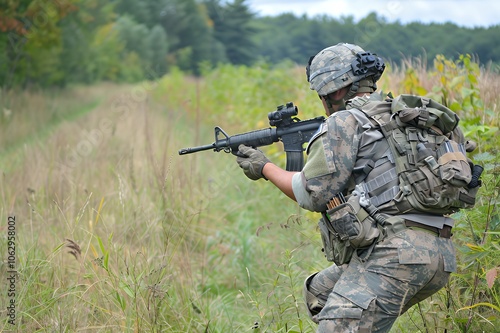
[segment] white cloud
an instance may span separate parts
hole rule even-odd
[[[289,12],[299,15],[306,14],[310,17],[324,14],[337,18],[344,16],[353,16],[356,21],[367,16],[371,12],[375,12],[380,16],[384,17],[390,22],[399,21],[404,24],[409,22],[436,23],[452,22],[460,26],[473,27],[477,26],[486,27],[500,24],[500,1],[496,0],[395,0],[314,0],[310,1],[300,0],[246,0],[249,7],[260,15],[276,15]]]

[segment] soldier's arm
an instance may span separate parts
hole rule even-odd
[[[292,176],[292,187],[295,198],[301,207],[313,211],[320,212],[326,210],[326,205],[329,200],[338,193],[344,190],[350,178],[357,156],[359,142],[360,130],[354,117],[348,112],[341,111],[328,118],[319,135],[312,140],[309,145],[307,162],[301,172]]]
[[[298,174],[298,172],[293,172],[284,170],[272,163],[267,163],[262,170],[262,174],[277,187],[286,195],[293,200],[296,201],[296,199],[292,187],[292,179],[295,174]]]

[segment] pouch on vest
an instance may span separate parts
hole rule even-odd
[[[474,181],[472,169],[476,169],[471,160],[467,160],[462,131],[458,128],[459,118],[454,112],[442,105],[430,99],[418,96],[408,95],[401,95],[391,101],[389,112],[384,112],[375,106],[387,107],[384,103],[364,105],[360,109],[377,124],[387,140],[395,162],[396,173],[399,179],[399,192],[394,194],[390,202],[371,197],[379,190],[370,183],[369,190],[369,197],[375,202],[386,203],[385,209],[393,211],[394,206],[399,214],[414,211],[437,214],[447,214],[455,212],[462,208],[471,208],[475,203],[475,198],[480,184],[480,180]],[[379,172],[375,168],[370,172],[375,173]],[[480,174],[474,178],[479,179]]]
[[[399,157],[396,161],[400,163],[399,167],[407,169],[401,172],[401,177],[404,193],[413,207],[419,211],[443,214],[453,213],[461,208],[469,208],[473,206],[478,188],[468,188],[472,178],[471,162],[467,159],[464,144],[456,142],[450,134],[457,129],[459,118],[454,112],[433,100],[417,96],[407,95],[402,95],[393,100],[391,111],[397,122],[405,131],[405,137],[394,140],[396,146],[405,146],[406,151],[403,157]]]
[[[358,196],[351,195],[348,201],[333,208],[326,211],[319,223],[319,227],[327,260],[332,261],[339,265],[349,262],[355,250],[367,248],[371,246],[379,236],[380,232],[375,221],[360,205]]]
[[[336,264],[340,266],[346,263],[350,262],[352,255],[354,251],[354,248],[350,246],[348,239],[342,239],[338,233],[334,230],[331,224],[325,216],[319,220],[318,225],[320,232],[323,245],[323,249],[327,260]]]
[[[467,160],[464,146],[453,141],[444,141],[438,149],[437,152],[440,176],[443,181],[456,187],[464,187],[468,185],[472,178],[471,168]]]

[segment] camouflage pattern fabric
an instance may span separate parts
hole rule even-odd
[[[365,52],[362,48],[356,45],[344,43],[339,43],[339,44],[326,48],[316,55],[312,61],[310,67],[310,75],[307,80],[310,81],[310,89],[316,91],[319,95],[324,96],[334,91],[336,91],[353,83],[355,77],[351,69],[351,62],[356,58],[356,54],[360,52]],[[332,65],[333,59],[334,59],[336,64]]]
[[[333,265],[306,280],[306,302],[309,306],[314,321],[318,322],[318,332],[388,332],[398,317],[412,306],[437,292],[447,283],[450,273],[456,270],[455,250],[451,240],[439,237],[430,231],[416,228],[410,229],[405,226],[403,218],[391,215],[386,221],[387,236],[375,245],[371,254],[365,260],[364,252],[355,253],[350,263],[340,267]],[[318,134],[312,139],[308,147],[308,160],[300,175],[302,181],[293,183],[294,193],[300,206],[309,210],[321,212],[326,210],[326,203],[339,192],[353,188],[355,173],[361,158],[370,159],[374,157],[379,160],[381,155],[373,150],[387,150],[386,140],[369,129],[363,128],[356,116],[348,111],[339,111],[328,117]]]
[[[326,211],[326,204],[332,197],[344,189],[350,179],[356,160],[361,131],[355,118],[349,111],[339,111],[326,119],[322,131],[317,137],[312,139],[308,147],[308,159],[302,171],[305,181],[305,190],[294,189],[294,193],[306,192],[309,197],[307,201],[311,202],[311,205],[305,205],[300,196],[296,199],[301,207],[314,211]]]
[[[309,292],[317,296],[324,308],[313,318],[319,322],[318,333],[335,332],[388,332],[397,318],[412,306],[440,290],[448,281],[450,273],[456,270],[455,250],[451,240],[439,237],[425,230],[405,228],[402,218],[392,217],[389,222],[389,236],[377,244],[367,260],[363,262],[355,254],[349,265],[338,267],[334,265],[320,272],[313,277],[308,287]]]
[[[350,90],[348,95],[353,94],[349,98],[354,96],[358,92],[372,92],[377,89],[375,82],[379,79],[385,68],[383,60],[370,52],[365,51],[357,45],[345,43],[340,43],[324,49],[311,59],[306,69],[307,78],[310,83],[310,89],[315,91],[321,96],[325,96],[359,81],[359,86],[355,85],[355,88]],[[364,89],[358,90],[359,87]],[[368,78],[368,80],[363,79]]]

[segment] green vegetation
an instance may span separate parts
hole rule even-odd
[[[477,61],[496,70],[500,61],[500,25],[484,28],[466,28],[451,24],[391,23],[385,18],[372,13],[356,23],[351,15],[337,19],[325,15],[312,17],[285,14],[275,17],[257,17],[244,0],[223,1],[219,0],[87,0],[19,0],[7,1],[0,13],[0,81],[3,87],[38,87],[59,86],[106,81],[121,82],[139,82],[144,79],[154,80],[179,67],[183,72],[199,75],[204,67],[213,68],[220,64],[253,65],[263,62],[275,65],[287,60],[304,66],[310,56],[327,46],[342,42],[354,43],[379,54],[387,61],[398,65],[414,57],[422,57],[430,63],[439,53],[450,59],[465,53],[472,54]],[[384,12],[393,22],[398,18],[388,5]]]
[[[468,137],[480,143],[472,158],[485,167],[480,197],[475,209],[456,213],[455,242],[458,249],[459,269],[443,291],[408,311],[396,324],[392,332],[493,332],[498,325],[500,252],[499,181],[499,27],[468,29],[450,24],[390,23],[373,13],[356,23],[351,16],[338,20],[323,16],[311,18],[287,14],[276,17],[255,17],[244,1],[196,0],[57,0],[9,0],[0,14],[0,163],[3,172],[0,181],[0,233],[2,296],[0,300],[0,330],[87,332],[313,332],[316,326],[307,318],[302,299],[303,278],[328,264],[321,253],[316,214],[305,212],[266,182],[252,183],[243,176],[231,155],[208,152],[180,157],[177,152],[179,148],[213,142],[213,127],[218,124],[231,134],[267,126],[267,113],[290,100],[300,107],[299,118],[309,118],[324,113],[316,95],[307,89],[303,67],[296,67],[322,48],[338,42],[354,42],[388,59],[387,74],[379,85],[385,92],[422,94],[433,97],[458,112]],[[270,159],[284,166],[284,155],[279,144],[264,148]],[[10,261],[8,243],[15,217],[15,262]],[[14,268],[14,297],[7,292]],[[15,320],[11,321],[9,306],[15,302]]]
[[[82,86],[51,92],[6,91],[0,101],[0,139],[2,147],[11,146],[0,155],[2,170],[0,189],[0,248],[5,259],[7,251],[7,222],[9,216],[16,219],[16,318],[14,327],[9,322],[6,310],[10,297],[0,297],[0,330],[87,332],[315,332],[315,326],[307,317],[302,298],[302,283],[306,276],[328,265],[321,252],[320,237],[316,227],[317,215],[303,211],[276,189],[263,181],[253,183],[243,176],[232,155],[207,152],[180,157],[177,153],[179,148],[213,142],[213,126],[219,125],[231,134],[267,126],[267,112],[290,100],[299,106],[299,118],[309,118],[323,113],[320,103],[305,81],[303,68],[291,68],[291,62],[277,66],[235,66],[201,67],[202,77],[195,78],[175,68],[162,78],[131,85],[103,84],[88,87]],[[443,101],[459,112],[468,135],[480,143],[473,159],[485,166],[480,198],[475,209],[458,213],[454,237],[458,249],[459,271],[453,275],[448,287],[402,316],[392,332],[494,332],[499,323],[499,283],[496,278],[500,268],[499,227],[500,143],[498,133],[499,78],[497,73],[482,69],[466,55],[454,60],[439,56],[435,60],[434,69],[427,69],[422,61],[389,68],[379,87],[395,94],[418,91]],[[271,159],[284,165],[284,155],[279,144],[264,149]],[[9,267],[4,258],[0,276],[4,296]]]

